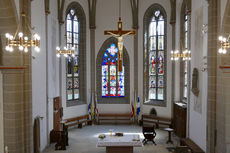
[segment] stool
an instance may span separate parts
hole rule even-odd
[[[171,139],[171,133],[175,130],[171,128],[164,128],[165,131],[168,131],[168,141],[165,143],[169,144],[167,143],[172,143],[173,145],[173,141]]]

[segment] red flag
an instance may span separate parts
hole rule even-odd
[[[132,110],[131,113],[131,117],[135,116],[134,115],[134,107],[132,102],[131,106]]]
[[[98,107],[97,94],[95,94],[95,111],[97,117],[98,115]]]

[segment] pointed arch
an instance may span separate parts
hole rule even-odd
[[[150,6],[146,11],[144,15],[143,22],[143,32],[144,30],[143,37],[144,38],[143,45],[143,55],[144,53],[143,59],[144,63],[143,67],[144,79],[143,87],[144,91],[143,95],[145,104],[151,104],[164,107],[166,106],[167,76],[167,21],[167,15],[165,9],[159,4],[155,3]],[[157,32],[157,28],[161,28],[161,32]]]
[[[66,63],[66,91],[67,107],[86,103],[86,18],[85,13],[81,5],[77,2],[73,2],[68,5],[68,6],[66,10],[65,22],[66,21],[65,27],[65,31],[67,38],[67,46],[71,47],[75,47],[75,58],[69,57]],[[67,27],[70,26],[70,28]]]
[[[102,68],[103,58],[104,54],[109,47],[110,47],[112,43],[113,45],[114,43],[117,48],[117,38],[113,37],[111,37],[106,40],[105,40],[98,53],[96,61],[96,82],[98,99],[98,103],[111,104],[125,104],[129,103],[130,97],[130,62],[128,53],[124,45],[124,48],[123,46],[124,70],[124,96],[113,96],[103,97],[102,94]],[[118,90],[118,85],[116,85],[116,86]],[[118,75],[119,74],[115,75],[118,76]],[[115,92],[118,93],[118,91]],[[108,93],[110,92],[109,90]]]

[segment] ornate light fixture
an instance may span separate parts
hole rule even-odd
[[[218,51],[220,54],[226,54],[227,53],[227,49],[230,48],[229,36],[228,38],[227,38],[220,36],[219,37],[220,47]]]
[[[66,47],[65,46],[62,50],[60,47],[56,47],[57,53],[57,57],[59,58],[62,54],[64,57],[68,57],[70,55],[73,57],[75,57],[74,50],[75,52],[75,48],[73,46],[71,49]]]
[[[12,47],[19,47],[17,48],[21,51],[28,52],[28,48],[31,47],[35,47],[35,51],[39,52],[40,50],[40,36],[37,34],[32,34],[32,32],[24,13],[22,13],[21,16],[25,18],[25,22],[29,30],[32,37],[32,39],[30,39],[21,32],[18,32],[20,24],[20,22],[17,28],[16,33],[15,32],[14,36],[7,33],[5,35],[7,39],[6,48],[5,46],[6,51],[13,52],[14,48]],[[18,38],[16,38],[16,35],[18,35]]]
[[[180,54],[179,50],[178,50],[173,51],[172,49],[171,54],[171,59],[172,61],[176,61],[180,59],[181,57],[183,61],[187,60],[191,60],[191,51],[186,49],[187,50],[185,50],[181,53]]]

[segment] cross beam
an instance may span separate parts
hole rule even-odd
[[[119,16],[118,26],[118,30],[106,30],[104,31],[104,35],[110,35],[114,36],[118,38],[118,71],[120,72],[122,71],[123,63],[123,36],[130,35],[136,35],[136,30],[122,30],[122,22],[120,17]]]

